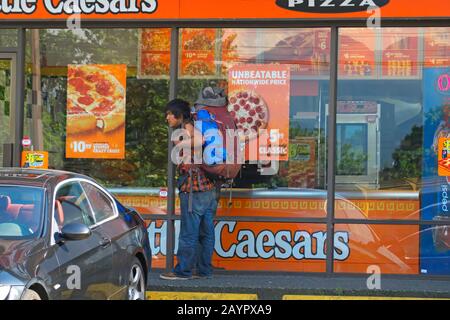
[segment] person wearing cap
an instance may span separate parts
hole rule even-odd
[[[218,205],[219,193],[214,182],[209,179],[203,171],[193,165],[183,163],[178,166],[178,181],[181,215],[181,222],[177,255],[177,264],[171,272],[161,274],[159,278],[167,280],[184,280],[198,278],[208,278],[212,276],[213,269],[212,264],[212,258],[215,242],[214,219]],[[191,115],[191,110],[188,102],[180,99],[176,99],[169,102],[166,107],[166,119],[170,127],[174,129],[180,128],[185,129],[190,137],[194,137],[195,129]],[[215,88],[207,87],[202,89],[195,105],[213,105],[224,106],[227,102],[222,90]],[[189,141],[184,141],[180,143],[190,143],[193,152],[198,146],[194,145],[194,138]]]

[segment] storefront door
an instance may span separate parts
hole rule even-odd
[[[3,166],[12,166],[12,144],[14,140],[14,129],[15,94],[15,79],[16,57],[14,53],[0,53],[0,164]]]

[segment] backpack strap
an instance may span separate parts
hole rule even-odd
[[[235,179],[231,179],[230,184],[230,192],[228,204],[228,208],[231,208],[233,204],[232,200],[233,184],[233,180]]]
[[[192,165],[189,169],[189,176],[191,180],[190,181],[190,187],[188,201],[188,212],[190,215],[193,211],[193,182]]]

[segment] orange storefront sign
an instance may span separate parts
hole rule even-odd
[[[325,224],[249,222],[227,221],[218,221],[215,226],[216,237],[213,264],[215,268],[225,270],[269,271],[326,272],[326,248],[327,230]],[[409,225],[405,226],[353,224],[342,224],[335,227],[334,238],[334,263],[336,272],[349,273],[366,273],[369,266],[376,265],[380,267],[382,273],[391,274],[419,274],[419,226]],[[156,268],[165,268],[167,252],[166,242],[167,230],[167,221],[148,221],[148,227],[153,255],[152,266]],[[175,221],[175,253],[177,248],[180,223]]]
[[[339,19],[358,18],[365,19],[375,14],[374,10],[368,9],[378,7],[380,11],[377,15],[383,18],[429,18],[440,17],[445,18],[450,16],[450,2],[439,0],[430,0],[426,1],[414,0],[303,0],[229,0],[225,1],[197,0],[101,0],[75,0],[71,1],[53,0],[15,0],[11,1],[0,1],[0,20],[63,20],[68,18],[77,8],[81,19],[104,20],[165,20],[194,19],[299,19],[324,19],[335,18]]]
[[[228,198],[221,198],[217,214],[219,220],[215,225],[216,239],[213,263],[216,268],[227,270],[293,271],[300,272],[325,272],[326,266],[325,246],[327,229],[325,224],[311,223],[220,221],[220,217],[238,216],[245,217],[262,217],[266,216],[307,218],[326,218],[326,200],[309,198],[301,199],[268,199],[234,198],[232,207],[228,207]],[[348,272],[365,273],[370,265],[378,265],[383,273],[418,274],[419,226],[410,225],[404,226],[358,224],[340,224],[335,227],[334,241],[335,245],[335,271],[340,272]],[[370,219],[405,219],[418,220],[420,211],[420,202],[415,200],[356,199],[336,199],[336,218],[347,219]],[[148,228],[153,255],[153,266],[157,268],[165,268],[167,252],[166,246],[167,222],[160,220],[148,220]],[[142,214],[166,214],[167,200],[157,196],[133,196],[117,195],[118,199],[124,204],[135,208]],[[175,236],[179,235],[179,221],[175,221]],[[177,199],[177,208],[179,208],[179,199]]]

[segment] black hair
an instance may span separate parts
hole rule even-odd
[[[183,118],[184,121],[189,121],[191,118],[191,109],[190,105],[187,101],[180,99],[174,99],[170,101],[166,105],[165,109],[165,113],[169,112],[173,114],[175,118],[179,119]]]

